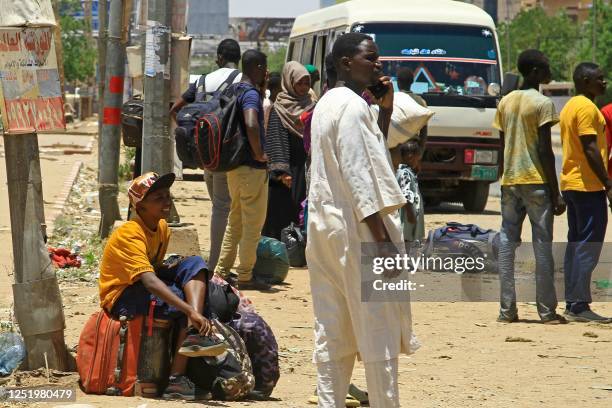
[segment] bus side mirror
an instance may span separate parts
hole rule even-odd
[[[504,76],[501,93],[502,96],[504,96],[515,90],[519,89],[519,76],[515,74],[509,72],[504,75]]]

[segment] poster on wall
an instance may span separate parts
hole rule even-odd
[[[25,133],[63,131],[65,127],[63,103],[53,35],[54,31],[53,27],[32,27],[4,28],[0,27],[0,110],[2,114],[2,123],[5,133]]]

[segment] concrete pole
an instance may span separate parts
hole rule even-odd
[[[597,8],[598,4],[598,0],[593,0],[592,5],[593,22],[592,23],[592,62],[597,64],[597,22],[598,24],[597,18],[598,12]]]
[[[104,99],[103,122],[99,146],[100,153],[99,182],[99,199],[101,214],[99,233],[102,238],[107,237],[115,221],[120,219],[120,215],[117,198],[118,194],[118,172],[120,157],[120,139],[121,109],[123,101],[123,90],[125,71],[125,47],[127,39],[126,30],[122,30],[123,16],[125,9],[125,0],[111,0],[107,49]]]
[[[63,101],[65,104],[65,82],[64,67],[63,48],[61,40],[61,31],[60,18],[58,8],[58,0],[54,0],[52,4],[54,13],[55,19],[57,23],[54,29],[54,42],[56,49],[56,54],[57,64],[60,81],[60,85]]]
[[[173,136],[170,132],[170,118],[169,114],[171,86],[170,76],[171,62],[170,54],[171,46],[172,1],[160,0],[148,0],[148,8],[147,27],[144,51],[145,55],[144,86],[143,136],[142,145],[142,173],[153,171],[163,175],[174,171],[174,143]],[[173,204],[172,210],[168,221],[172,223],[179,223],[180,219]]]
[[[45,354],[50,368],[65,371],[68,367],[68,356],[64,340],[64,315],[59,287],[45,244],[46,237],[41,174],[38,144],[36,132],[30,134],[4,135],[4,143],[11,226],[15,283],[13,287],[13,293],[15,313],[26,347],[25,368],[32,370],[45,366]]]
[[[99,19],[98,42],[97,40],[98,48],[98,135],[101,135],[103,120],[104,92],[105,84],[107,44],[107,35],[108,17],[107,19],[108,4],[107,0],[99,0],[98,7]],[[98,149],[98,163],[100,165],[101,149]]]
[[[159,0],[149,0],[146,37],[145,44],[144,109],[142,156],[142,172],[155,171],[161,175],[173,171],[173,147],[170,126],[169,108],[170,100],[170,80],[171,12],[171,1]]]

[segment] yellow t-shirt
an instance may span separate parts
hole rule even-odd
[[[498,106],[493,126],[504,133],[505,138],[504,155],[504,170],[501,185],[530,184],[543,184],[547,182],[538,152],[538,129],[542,126],[549,123],[553,125],[558,123],[559,119],[551,99],[541,94],[535,89],[513,91],[502,99]]]
[[[561,137],[563,152],[563,160],[560,184],[562,191],[570,190],[588,192],[605,190],[604,186],[589,165],[579,138],[586,135],[597,135],[596,142],[604,164],[607,170],[608,158],[605,134],[605,119],[595,104],[585,96],[579,95],[570,99],[561,112]]]
[[[99,292],[101,307],[109,311],[124,289],[137,281],[142,273],[149,272],[154,272],[156,266],[160,265],[164,258],[170,236],[170,231],[165,220],[160,220],[156,231],[149,230],[137,215],[133,220],[127,222],[113,232],[105,247],[100,267],[99,286]]]

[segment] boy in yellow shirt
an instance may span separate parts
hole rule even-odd
[[[165,220],[169,214],[172,202],[169,190],[176,176],[172,173],[161,176],[150,171],[133,180],[128,191],[130,202],[136,216],[113,232],[106,245],[100,266],[99,289],[101,306],[114,317],[124,316],[145,315],[174,320],[183,326],[188,323],[187,329],[181,330],[177,342],[180,346],[173,359],[169,384],[162,396],[167,399],[177,398],[191,400],[205,398],[205,393],[197,389],[191,381],[184,375],[188,357],[219,355],[225,351],[226,345],[215,336],[211,336],[211,322],[203,316],[206,295],[210,277],[206,264],[200,256],[194,256],[169,264],[163,262],[170,236],[170,231]]]
[[[561,177],[561,190],[567,204],[568,216],[568,242],[564,262],[566,307],[565,314],[568,320],[581,322],[598,321],[609,321],[590,310],[591,297],[590,284],[592,273],[598,262],[605,236],[608,219],[606,201],[612,199],[612,180],[608,178],[607,167],[607,146],[604,132],[605,119],[592,100],[604,93],[607,85],[602,70],[594,63],[581,63],[576,68],[573,75],[577,96],[570,99],[562,111],[560,123],[563,148],[563,161]]]

